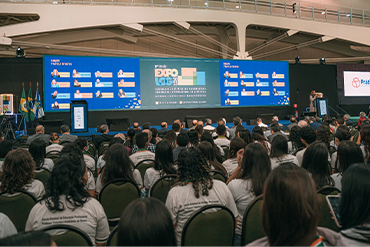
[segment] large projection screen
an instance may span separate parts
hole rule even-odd
[[[183,58],[141,58],[105,57],[52,56],[44,55],[44,109],[48,112],[70,111],[70,101],[85,99],[89,105],[89,110],[95,111],[116,110],[166,109],[233,107],[274,106],[286,106],[290,104],[288,62],[272,61],[199,59]]]

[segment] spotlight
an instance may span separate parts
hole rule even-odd
[[[24,50],[19,47],[16,49],[16,57],[19,58],[23,58],[24,56]]]
[[[325,65],[326,63],[325,58],[323,57],[319,60],[321,62],[319,63]]]
[[[300,57],[298,55],[295,59],[295,63],[298,64],[300,64]]]
[[[292,7],[293,13],[294,15],[296,12],[296,3],[293,3]]]

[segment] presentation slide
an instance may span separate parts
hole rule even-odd
[[[367,98],[370,94],[370,72],[349,71],[345,71],[343,72],[344,82],[344,96],[349,96],[360,97],[367,96]]]
[[[44,108],[46,112],[69,111],[71,100],[85,99],[89,106],[89,110],[119,110],[204,108],[251,106],[289,106],[289,71],[288,62],[270,61],[201,59],[179,58],[138,58],[104,57],[53,56],[44,55]]]
[[[142,106],[146,109],[190,108],[204,107],[220,107],[220,98],[215,96],[219,94],[220,89],[218,81],[219,79],[218,60],[194,59],[165,59],[161,58],[155,59],[151,58],[145,59],[140,59],[141,78],[143,86],[142,89]]]
[[[288,62],[260,61],[223,60],[220,60],[219,64],[220,76],[220,88],[221,106],[267,106],[274,105],[278,106],[289,105],[289,83]]]
[[[140,85],[140,60],[135,58],[95,57],[44,56],[44,106],[46,111],[69,110],[71,100],[85,99],[89,105],[89,110],[111,110],[141,108]]]

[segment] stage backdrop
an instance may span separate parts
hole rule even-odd
[[[293,104],[298,103],[299,113],[309,106],[309,94],[312,89],[323,93],[325,98],[327,98],[330,106],[334,108],[338,103],[338,98],[336,80],[336,65],[317,65],[293,64],[289,66],[290,92],[291,96],[290,101],[290,106],[270,107],[241,107],[219,108],[207,108],[159,110],[119,111],[89,112],[89,127],[95,127],[99,124],[105,123],[105,119],[114,118],[129,118],[131,123],[136,120],[141,124],[146,121],[151,121],[151,124],[159,125],[161,121],[166,121],[171,124],[176,118],[184,119],[185,115],[205,115],[212,118],[215,122],[219,117],[225,117],[229,123],[235,115],[239,115],[244,121],[252,118],[256,118],[258,114],[271,113],[278,115],[280,119],[285,119],[287,115],[294,114]],[[16,95],[14,104],[17,110],[22,89],[22,82],[25,82],[26,93],[28,94],[29,86],[29,82],[32,82],[32,86],[33,98],[36,88],[36,82],[40,83],[39,89],[42,96],[43,94],[43,67],[42,58],[36,59],[0,58],[1,88],[1,93],[11,93]],[[70,124],[70,117],[68,112],[48,113],[45,114],[45,119],[48,120],[64,118],[65,123]],[[353,105],[342,107],[352,114],[358,114],[358,108],[367,111],[368,105]],[[46,83],[52,83],[49,79]],[[333,115],[331,109],[329,114]]]

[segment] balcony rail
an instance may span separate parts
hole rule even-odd
[[[370,26],[370,10],[360,9],[316,3],[306,1],[284,0],[197,0],[82,0],[78,1],[72,0],[0,0],[0,2],[23,3],[39,3],[62,4],[67,4],[122,5],[152,6],[157,7],[190,8],[222,10],[255,13],[301,19],[344,24],[362,26]]]

